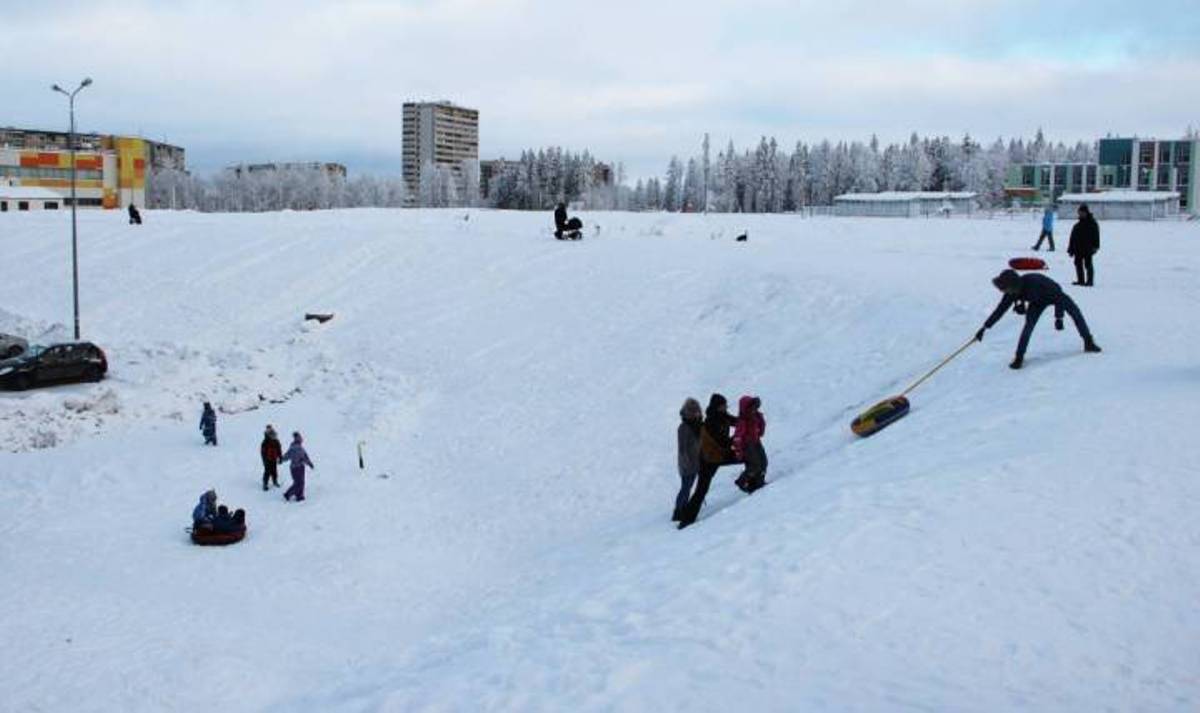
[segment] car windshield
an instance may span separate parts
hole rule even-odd
[[[29,358],[38,356],[48,348],[44,345],[30,344],[25,353],[21,354],[22,358]]]

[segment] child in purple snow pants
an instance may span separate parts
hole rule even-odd
[[[290,462],[290,472],[293,483],[284,494],[285,500],[289,500],[294,495],[299,502],[305,499],[304,493],[305,481],[305,466],[315,469],[315,465],[311,461],[302,445],[303,440],[300,432],[294,432],[292,442],[287,452],[283,455],[282,460]]]

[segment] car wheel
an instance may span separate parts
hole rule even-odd
[[[16,389],[21,391],[28,390],[32,385],[32,378],[27,374],[22,374],[17,376],[16,376],[13,382]]]
[[[91,382],[99,382],[102,377],[102,373],[99,367],[94,365],[88,367],[84,375],[85,380]]]

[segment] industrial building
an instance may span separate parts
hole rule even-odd
[[[449,169],[459,182],[460,193],[466,194],[464,162],[479,162],[479,111],[458,106],[446,101],[433,102],[411,102],[403,104],[402,135],[402,169],[411,205],[419,199],[423,171],[440,168]]]
[[[834,198],[834,215],[841,216],[899,217],[911,218],[944,215],[970,215],[977,207],[978,194],[974,192],[944,192],[922,191],[918,192],[891,192],[842,194]]]
[[[57,210],[62,206],[63,202],[62,196],[56,192],[49,189],[36,187],[19,187],[0,183],[0,213],[49,210]]]
[[[144,207],[146,182],[153,168],[185,169],[183,148],[135,137],[95,134],[76,134],[75,169],[75,186],[78,206],[115,209],[129,206]],[[42,188],[56,193],[64,206],[70,206],[72,172],[69,134],[64,132],[9,128],[0,128],[0,185],[16,188]]]
[[[1095,193],[1078,193],[1061,195],[1058,200],[1058,215],[1063,218],[1074,218],[1080,204],[1087,204],[1090,211],[1097,220],[1159,220],[1177,216],[1180,212],[1181,195],[1177,192],[1165,191],[1147,191],[1114,190]]]
[[[1004,190],[1006,195],[1014,205],[1043,205],[1053,203],[1064,193],[1086,193],[1100,190],[1098,164],[1082,162],[1042,163],[1017,164],[1009,167]]]
[[[1098,161],[1094,163],[1038,163],[1020,164],[1010,167],[1004,191],[1016,203],[1024,205],[1039,205],[1057,202],[1065,194],[1088,194],[1104,192],[1178,193],[1179,211],[1200,215],[1200,171],[1197,167],[1196,155],[1200,150],[1200,139],[1165,140],[1129,138],[1105,138],[1098,141]],[[1121,208],[1112,208],[1113,216],[1141,214],[1141,209],[1135,210],[1130,206],[1162,204],[1163,199],[1128,198],[1111,201],[1112,205],[1123,204]],[[1158,209],[1145,208],[1157,216]]]

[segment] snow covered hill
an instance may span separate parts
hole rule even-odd
[[[1082,354],[1078,337],[1043,318],[1021,372],[1007,369],[1021,321],[1011,315],[912,396],[913,413],[870,440],[853,439],[847,424],[864,407],[896,392],[968,339],[1000,297],[988,280],[1036,239],[1037,221],[805,219],[790,216],[584,215],[590,234],[579,244],[552,241],[546,215],[498,212],[359,210],[245,215],[148,212],[140,229],[102,211],[79,214],[83,335],[106,348],[111,369],[105,382],[0,395],[0,710],[274,711],[1195,710],[1200,707],[1200,447],[1191,427],[1200,419],[1200,227],[1193,223],[1103,223],[1095,289],[1072,288],[1068,257],[1053,252],[1051,273],[1078,301],[1105,353]],[[683,398],[761,396],[772,485],[748,498],[732,487],[733,468],[720,471],[698,525],[679,533],[668,519],[675,490],[674,431]],[[69,225],[62,214],[0,216],[0,329],[47,339],[66,336],[71,313]],[[316,467],[301,505],[261,491],[257,447],[265,424],[303,433]],[[198,495],[209,487],[248,512],[248,539],[226,549],[192,547],[184,531]],[[197,427],[203,399],[220,408],[219,448],[204,448]],[[337,314],[321,326],[302,317],[319,310]],[[366,442],[366,472],[359,472],[355,445]]]

